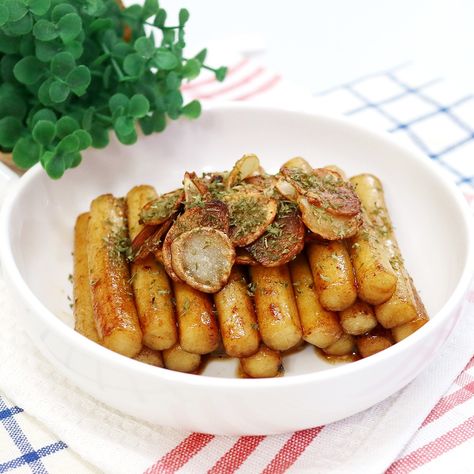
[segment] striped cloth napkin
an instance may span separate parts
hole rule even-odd
[[[474,348],[470,339],[474,329],[474,290],[467,297],[459,324],[433,364],[406,388],[371,409],[331,425],[275,436],[224,437],[178,431],[149,425],[120,414],[80,392],[59,374],[39,355],[15,321],[13,308],[0,278],[0,457],[0,472],[77,473],[105,472],[116,473],[250,473],[261,472],[269,474],[287,472],[352,473],[473,472],[472,455],[474,444]],[[397,139],[421,150],[440,165],[447,175],[460,186],[474,209],[474,96],[461,93],[448,83],[422,74],[411,66],[403,66],[364,77],[311,97],[252,60],[244,59],[231,68],[226,83],[218,84],[208,77],[185,87],[186,96],[209,100],[250,100],[297,105],[348,115],[358,122],[377,129],[389,130]]]

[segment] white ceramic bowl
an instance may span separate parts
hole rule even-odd
[[[430,362],[453,328],[473,270],[471,218],[463,199],[453,185],[447,182],[429,159],[397,145],[387,137],[370,132],[343,120],[314,114],[243,105],[226,105],[208,109],[197,122],[180,121],[172,124],[165,133],[141,139],[137,145],[128,148],[113,144],[105,151],[88,151],[82,165],[57,182],[51,181],[38,166],[22,177],[7,198],[2,209],[0,233],[3,266],[6,278],[21,307],[19,314],[30,337],[45,356],[76,385],[103,402],[126,413],[151,422],[189,430],[221,434],[268,434],[306,428],[335,421],[370,407],[405,386]],[[255,152],[269,171],[275,171],[282,162],[295,155],[305,156],[315,166],[335,163],[351,175],[368,171],[380,177],[385,186],[386,196],[406,262],[432,318],[430,322],[409,338],[370,358],[346,365],[330,365],[320,359],[310,347],[285,359],[285,376],[277,379],[256,380],[235,378],[236,361],[210,363],[203,376],[183,374],[153,367],[131,360],[100,347],[75,332],[67,297],[72,292],[67,277],[72,269],[72,231],[76,216],[87,208],[93,198],[106,191],[123,196],[135,184],[151,183],[162,193],[180,184],[184,170],[206,171],[227,169],[244,153]]]

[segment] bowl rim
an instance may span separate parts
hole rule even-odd
[[[459,188],[442,174],[441,170],[424,155],[408,146],[400,144],[386,132],[370,130],[346,117],[338,116],[327,113],[261,104],[216,102],[212,104],[206,104],[205,111],[215,111],[229,113],[238,110],[272,113],[287,113],[314,118],[351,129],[357,133],[382,142],[409,155],[439,181],[452,198],[461,214],[468,246],[467,255],[461,275],[454,290],[442,307],[429,322],[409,337],[373,356],[326,370],[282,377],[263,379],[243,379],[182,373],[144,364],[111,351],[87,339],[54,315],[33,292],[22,277],[13,255],[9,229],[9,224],[16,199],[43,171],[39,163],[30,169],[17,181],[8,194],[0,210],[0,257],[3,273],[32,312],[32,317],[38,317],[69,346],[86,352],[89,357],[98,359],[103,363],[116,365],[123,369],[144,376],[195,387],[230,388],[237,390],[247,390],[288,387],[304,384],[321,382],[350,374],[354,374],[393,358],[416,344],[449,317],[460,303],[468,288],[474,273],[474,226],[470,209]]]

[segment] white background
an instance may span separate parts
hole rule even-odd
[[[161,5],[168,10],[170,19],[174,19],[180,7],[187,7],[192,15],[187,28],[187,42],[194,47],[207,46],[216,48],[216,44],[230,48],[237,46],[243,50],[264,48],[264,52],[258,54],[259,60],[280,72],[288,79],[312,91],[321,90],[365,74],[387,68],[409,61],[429,70],[457,80],[470,90],[474,90],[474,0],[238,0],[162,0]]]

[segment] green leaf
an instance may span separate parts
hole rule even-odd
[[[44,66],[36,57],[32,56],[27,56],[17,62],[13,70],[14,75],[17,80],[22,83],[27,85],[31,85],[37,82],[42,76],[44,72]]]
[[[101,0],[86,0],[86,4],[82,6],[82,11],[86,14],[92,17],[100,16],[106,13],[106,7],[103,1]]]
[[[73,118],[68,116],[64,116],[57,121],[56,126],[57,135],[59,138],[63,138],[71,134],[75,131],[79,129],[80,127],[79,123]]]
[[[152,116],[153,122],[153,128],[155,132],[159,132],[163,131],[166,127],[166,117],[164,113],[155,111]]]
[[[27,112],[27,105],[25,100],[16,90],[11,84],[5,83],[0,86],[0,119],[4,117],[16,117],[21,121],[25,116]]]
[[[15,22],[20,20],[27,15],[28,11],[24,3],[20,0],[6,0],[5,5],[9,11],[9,22]]]
[[[19,43],[16,38],[6,35],[4,32],[0,30],[0,51],[1,53],[10,54],[16,53],[19,49]]]
[[[51,66],[50,66],[52,74],[64,80],[68,75],[75,67],[75,62],[74,58],[71,53],[67,52],[61,52],[54,56],[51,62]]]
[[[53,105],[53,101],[52,103],[49,93],[49,91],[50,87],[54,80],[51,78],[47,78],[41,85],[38,91],[38,97],[41,103],[46,106],[50,106]]]
[[[166,11],[163,9],[159,9],[155,16],[154,25],[160,28],[164,26],[166,21],[167,15]]]
[[[38,40],[47,42],[52,40],[58,37],[58,31],[56,25],[49,21],[44,19],[39,19],[36,23],[33,28],[33,34]]]
[[[175,48],[181,49],[181,50],[185,48],[186,45],[185,40],[185,35],[184,28],[180,28],[178,31],[178,41],[175,46]]]
[[[205,62],[207,54],[207,49],[202,49],[195,57],[195,59],[199,61],[202,65]]]
[[[159,48],[156,52],[153,59],[154,62],[157,67],[164,70],[172,70],[177,66],[179,62],[176,56],[172,53],[163,48]]]
[[[154,42],[152,38],[140,37],[135,41],[134,46],[135,49],[140,56],[146,59],[150,59],[154,55],[155,51],[155,46]]]
[[[75,153],[79,151],[80,142],[78,136],[71,134],[64,137],[59,143],[56,148],[56,152],[61,155],[64,154]]]
[[[0,28],[8,22],[10,18],[9,10],[5,5],[1,5],[0,3]]]
[[[49,95],[52,102],[57,104],[62,103],[67,99],[70,93],[70,89],[67,84],[56,80],[54,80],[51,84],[49,88]]]
[[[145,60],[140,56],[136,53],[133,53],[126,56],[124,60],[123,66],[124,70],[128,75],[133,76],[139,76],[144,73],[145,67]]]
[[[120,136],[127,136],[131,134],[135,129],[135,123],[133,118],[129,116],[119,116],[114,123],[114,129],[120,141]]]
[[[226,67],[219,67],[215,72],[215,76],[217,80],[221,82],[225,79],[227,72],[228,68]]]
[[[95,126],[91,128],[92,146],[96,148],[105,148],[109,143],[109,133],[108,129],[95,125]]]
[[[45,63],[49,63],[57,53],[61,51],[61,49],[57,42],[48,42],[36,40],[35,43],[36,57],[41,61]]]
[[[145,116],[139,121],[142,132],[146,135],[150,135],[154,132],[153,125],[153,120],[152,116]]]
[[[69,169],[70,168],[76,154],[80,152],[74,152],[76,153],[71,153],[61,154],[61,156],[63,160],[65,169]]]
[[[122,144],[126,145],[130,145],[135,144],[138,138],[137,134],[135,130],[132,130],[134,131],[127,135],[121,135],[117,133],[116,132],[117,137]]]
[[[157,14],[159,7],[158,0],[145,0],[142,12],[142,18],[146,20],[147,19]]]
[[[112,65],[109,65],[105,68],[102,79],[103,81],[103,86],[105,89],[109,89],[110,87],[111,81],[113,77],[113,69]]]
[[[71,13],[77,13],[77,10],[69,3],[60,3],[53,8],[51,15],[51,19],[54,23],[58,23],[62,18]]]
[[[166,96],[167,108],[168,116],[173,119],[177,119],[179,117],[183,103],[183,97],[179,91],[170,91]]]
[[[67,84],[75,94],[79,96],[84,94],[90,84],[91,80],[91,76],[90,71],[88,67],[84,65],[80,65],[68,74],[66,81]]]
[[[188,10],[184,8],[182,8],[179,12],[179,24],[181,27],[185,25],[185,24],[189,19],[190,15]]]
[[[44,169],[45,163],[46,163],[51,159],[54,157],[54,152],[49,150],[43,150],[43,152],[40,156],[39,160],[41,164],[43,167]]]
[[[104,32],[102,36],[102,41],[103,45],[110,50],[112,49],[117,42],[118,41],[118,37],[115,31],[111,29],[109,29]]]
[[[74,13],[69,13],[60,19],[57,25],[59,32],[59,34],[64,43],[68,43],[75,39],[78,36],[82,29],[82,22],[81,18],[78,14]]]
[[[21,122],[18,118],[14,117],[5,117],[0,120],[0,143],[1,147],[5,149],[9,149],[13,148],[15,144],[21,136],[23,130],[23,126]]]
[[[78,166],[81,162],[82,161],[82,157],[80,153],[79,152],[71,155],[71,159],[70,163],[69,168],[74,168]]]
[[[26,15],[19,20],[14,22],[10,22],[6,24],[3,28],[4,32],[11,36],[17,37],[28,34],[32,31],[33,27],[33,19],[31,14],[27,13]]]
[[[167,45],[172,46],[175,41],[175,30],[173,29],[166,29],[162,30],[163,35],[162,40],[162,45]]]
[[[19,58],[15,56],[11,55],[4,55],[0,61],[0,72],[4,83],[16,81],[13,73],[14,65],[18,62]]]
[[[111,113],[115,115],[116,111],[120,109],[127,110],[129,103],[129,98],[123,94],[122,93],[119,93],[115,94],[110,98],[108,103]]]
[[[31,12],[36,15],[39,16],[43,15],[47,13],[51,5],[51,0],[28,0],[28,7]]]
[[[128,135],[133,132],[133,131],[135,127],[135,123],[133,118],[129,116],[120,116],[122,117],[118,117],[114,124],[114,130],[119,134],[124,135]]]
[[[39,120],[34,127],[32,131],[32,136],[35,141],[41,145],[46,146],[50,144],[53,140],[55,136],[56,132],[55,125],[51,121],[43,120]]]
[[[54,123],[56,123],[57,119],[56,115],[51,109],[43,108],[39,110],[33,115],[31,122],[31,124],[33,127],[40,121],[48,121]]]
[[[88,107],[84,112],[82,119],[82,128],[86,130],[90,130],[91,128],[94,111],[95,111],[93,107]]]
[[[35,54],[35,42],[34,38],[30,35],[25,35],[27,36],[23,36],[20,40],[20,55],[25,56],[34,56]]]
[[[168,90],[172,90],[177,89],[180,87],[181,83],[181,78],[176,72],[172,71],[170,72],[169,72],[166,78],[166,86]]]
[[[150,104],[148,100],[144,95],[140,94],[135,94],[130,100],[128,113],[133,117],[138,118],[144,117],[148,112],[150,108]]]
[[[201,62],[194,58],[187,61],[183,68],[182,73],[183,77],[184,77],[191,80],[199,76],[201,69]]]
[[[129,54],[134,52],[132,46],[128,43],[124,41],[119,41],[113,47],[111,52],[114,57],[123,59]]]
[[[57,155],[51,154],[51,157],[44,161],[43,166],[47,173],[50,178],[54,179],[58,179],[62,177],[64,173],[65,169],[65,165],[63,157]]]
[[[13,149],[13,160],[17,166],[23,169],[28,169],[39,161],[40,153],[40,146],[36,143],[29,137],[25,137],[19,139],[16,143]]]
[[[196,100],[193,100],[193,101],[189,103],[182,108],[181,113],[185,116],[192,119],[198,118],[200,116],[202,108],[200,102]]]
[[[82,55],[84,51],[83,44],[79,41],[74,40],[65,45],[64,44],[64,49],[71,54],[74,58],[75,59],[79,59]]]
[[[79,145],[79,150],[84,150],[90,147],[92,143],[92,139],[90,134],[87,131],[80,129],[73,132],[73,136],[74,136],[78,139]]]
[[[139,5],[135,4],[127,8],[123,11],[125,17],[130,18],[136,21],[137,22],[141,20],[143,8]]]
[[[89,25],[88,30],[89,34],[95,33],[95,32],[99,31],[103,31],[113,27],[113,21],[109,18],[97,18]]]

